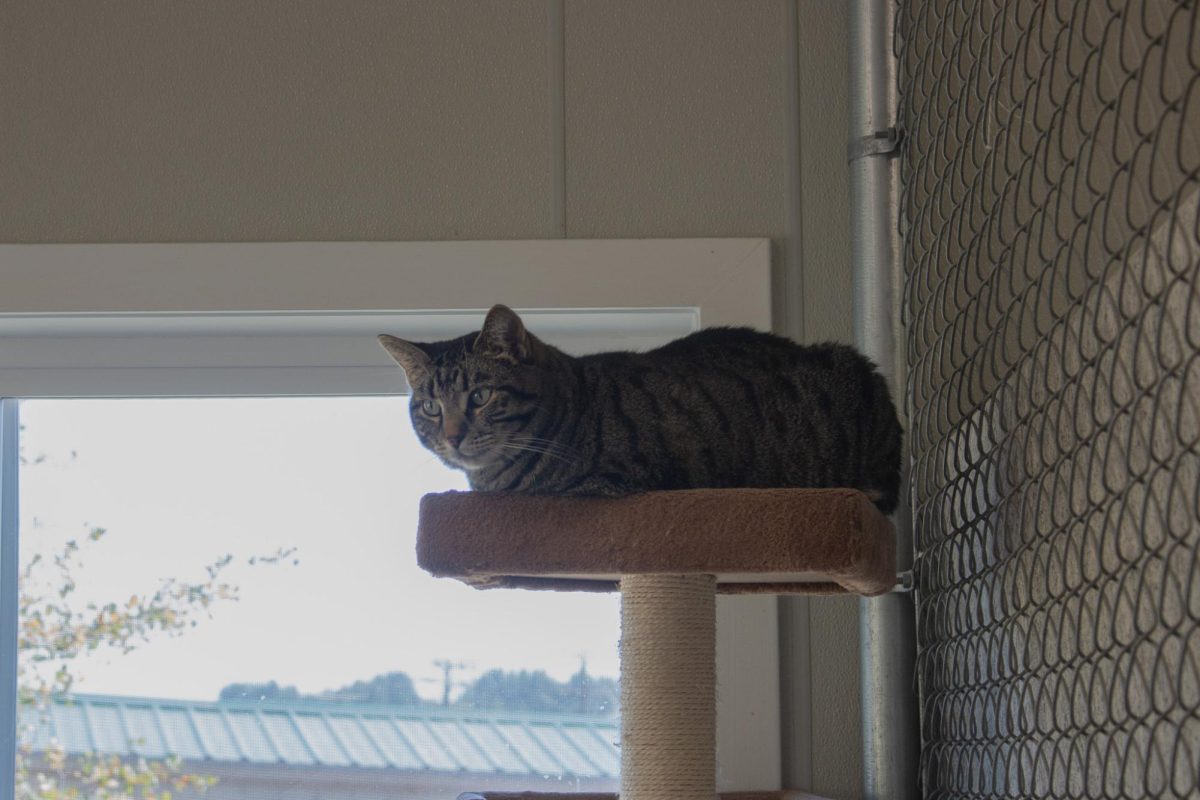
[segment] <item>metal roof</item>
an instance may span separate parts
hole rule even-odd
[[[190,761],[274,765],[346,767],[498,775],[587,778],[616,778],[619,772],[618,721],[612,718],[462,710],[435,706],[392,706],[272,700],[259,703],[240,701],[203,702],[179,700],[78,694],[52,701],[47,711],[30,707],[22,710],[21,739],[39,751],[55,740],[70,754],[88,753],[156,758],[176,756]]]

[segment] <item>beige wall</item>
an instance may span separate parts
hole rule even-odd
[[[848,338],[852,335],[845,176],[844,10],[837,0],[640,1],[380,2],[210,0],[200,3],[135,0],[88,3],[12,0],[0,5],[0,235],[2,243],[485,239],[579,237],[769,236],[774,240],[777,328],[800,339]],[[789,702],[801,710],[788,740],[805,741],[811,712],[812,749],[793,754],[796,785],[836,797],[858,797],[857,609],[853,600],[787,601],[795,633],[784,647],[791,668],[813,677],[812,692],[797,689]]]

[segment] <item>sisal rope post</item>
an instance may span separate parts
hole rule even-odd
[[[715,630],[715,575],[630,575],[621,578],[621,691],[621,800],[698,800],[716,797]]]

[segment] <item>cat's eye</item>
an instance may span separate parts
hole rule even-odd
[[[493,396],[493,390],[485,387],[483,388],[479,388],[473,391],[470,396],[470,399],[473,405],[477,406],[481,406],[487,403]]]
[[[422,411],[427,415],[432,416],[436,416],[440,415],[440,405],[436,401],[429,399],[422,400],[421,407]]]

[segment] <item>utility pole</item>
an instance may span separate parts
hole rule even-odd
[[[454,671],[469,668],[472,664],[461,662],[454,662],[447,659],[442,659],[432,663],[443,671],[443,696],[442,705],[447,708],[450,704],[450,697],[453,686],[457,684],[453,679]]]
[[[588,676],[587,671],[586,654],[580,654],[579,687],[579,713],[583,714],[587,714]]]

